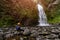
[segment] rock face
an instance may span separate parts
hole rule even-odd
[[[3,31],[4,30],[0,29],[0,40],[3,40]]]
[[[8,40],[10,37],[10,39],[14,39],[15,38],[16,40],[20,39],[23,40],[25,39],[28,40],[26,39],[31,40],[46,40],[44,39],[48,40],[52,39],[50,40],[54,40],[58,39],[56,40],[60,39],[60,27],[20,27],[25,31],[21,32],[23,31],[16,31],[16,29],[14,28],[2,28],[4,29],[0,28],[0,38],[1,40],[5,39]],[[18,37],[18,39],[17,39],[14,37]],[[21,34],[22,34],[22,35],[21,36]]]

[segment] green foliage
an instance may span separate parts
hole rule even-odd
[[[60,16],[55,17],[52,21],[50,19],[50,23],[54,23],[55,24],[60,23]]]
[[[47,15],[49,23],[55,23],[53,24],[57,23],[60,23],[60,4],[57,4],[57,5],[50,9],[51,10],[47,12]]]
[[[0,26],[4,26],[5,25],[10,26],[8,25],[13,25],[14,21],[12,17],[8,15],[4,15],[0,20]]]

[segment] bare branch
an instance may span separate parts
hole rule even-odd
[[[48,8],[50,8],[52,6],[59,4],[60,0],[53,0],[53,2],[49,3]]]

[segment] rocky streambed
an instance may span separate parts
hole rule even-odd
[[[60,40],[60,26],[55,26],[53,27],[21,27],[21,29],[25,30],[23,31],[15,31],[17,30],[13,27],[9,28],[0,28],[0,40]]]

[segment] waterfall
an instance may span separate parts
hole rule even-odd
[[[39,22],[38,26],[49,26],[49,24],[47,22],[47,18],[43,8],[40,4],[37,4],[39,14],[37,15],[39,15],[39,19],[38,22]]]

